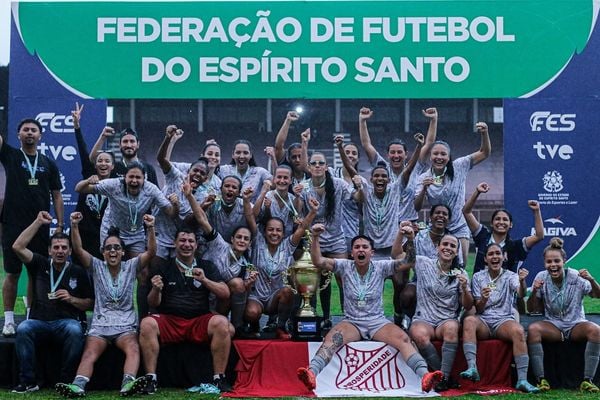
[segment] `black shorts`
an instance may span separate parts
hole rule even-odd
[[[15,252],[13,251],[12,246],[15,240],[5,239],[3,235],[2,245],[3,253],[3,263],[5,272],[15,274],[20,274],[22,267],[22,263]],[[43,239],[35,237],[27,247],[27,248],[33,252],[47,257],[48,253],[49,240],[45,244]]]

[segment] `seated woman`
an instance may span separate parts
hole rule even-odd
[[[550,391],[550,384],[544,376],[543,352],[542,341],[553,342],[558,342],[566,340],[577,341],[587,341],[584,363],[584,378],[580,385],[580,390],[584,392],[596,393],[600,390],[592,381],[596,373],[600,352],[600,328],[597,324],[586,320],[583,308],[583,297],[588,294],[592,297],[596,298],[600,297],[600,287],[597,282],[586,269],[576,270],[564,266],[567,257],[563,247],[563,241],[555,236],[543,252],[545,270],[538,273],[535,278],[527,305],[530,312],[544,312],[546,319],[532,323],[528,328],[528,341],[529,351],[533,372],[538,381],[538,388],[543,391]]]
[[[103,245],[104,261],[94,257],[83,249],[79,229],[79,225],[83,218],[81,213],[75,212],[70,216],[72,233],[73,249],[85,268],[91,268],[95,287],[95,297],[94,312],[83,355],[74,380],[72,384],[58,383],[55,388],[57,392],[68,398],[85,396],[85,387],[93,373],[94,364],[110,344],[114,344],[125,353],[124,372],[120,395],[127,396],[140,392],[147,384],[144,376],[136,379],[140,361],[140,355],[137,331],[138,323],[133,302],[134,282],[138,271],[149,264],[156,251],[156,242],[154,230],[154,217],[146,214],[143,218],[148,237],[147,250],[136,257],[122,262],[125,252],[125,247],[117,228],[110,229]]]
[[[472,280],[472,291],[477,315],[468,315],[463,322],[463,347],[468,369],[460,373],[460,377],[479,382],[480,378],[476,363],[477,340],[485,340],[495,338],[512,343],[517,375],[516,389],[528,393],[536,393],[540,390],[527,381],[527,376],[529,360],[523,327],[516,321],[512,311],[512,305],[515,292],[520,297],[524,296],[526,289],[525,279],[529,272],[522,268],[516,273],[502,268],[504,253],[499,244],[493,243],[487,246],[484,260],[488,268],[474,274]]]
[[[450,375],[458,346],[460,324],[458,319],[461,306],[466,310],[471,309],[473,303],[467,272],[458,266],[459,239],[449,233],[441,238],[437,249],[438,255],[436,260],[418,255],[414,269],[417,279],[417,302],[416,311],[408,333],[432,370],[441,370],[443,378],[436,387],[436,391],[442,391],[456,386]],[[441,360],[431,340],[443,340]],[[400,253],[392,250],[392,254]],[[398,243],[393,243],[396,248]]]

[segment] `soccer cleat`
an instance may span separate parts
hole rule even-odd
[[[439,371],[428,372],[422,377],[421,384],[422,391],[427,392],[431,391],[444,377],[443,372]]]
[[[8,323],[4,325],[2,331],[2,335],[6,338],[15,337],[16,333],[16,324],[14,323]]]
[[[520,380],[516,383],[515,387],[516,389],[525,393],[533,393],[531,394],[539,393],[541,390],[537,387],[531,384],[526,380]]]
[[[551,388],[549,383],[545,378],[541,378],[538,383],[537,386],[538,389],[543,392],[545,391],[549,391]]]
[[[286,331],[282,328],[277,328],[276,331],[276,338],[282,340],[289,340],[291,339],[291,335]]]
[[[313,391],[316,387],[316,377],[314,373],[310,369],[305,367],[302,367],[297,369],[297,375],[300,381],[305,385],[307,389]]]
[[[589,380],[586,380],[582,381],[578,389],[582,392],[594,393],[598,393],[600,390],[594,383]]]
[[[125,397],[134,395],[142,392],[147,384],[148,377],[144,376],[131,380],[124,384],[121,388],[120,392],[120,396]]]
[[[13,388],[12,393],[27,393],[34,392],[39,390],[39,386],[35,384],[29,385],[24,384],[20,384]]]
[[[474,382],[480,381],[480,376],[478,371],[477,368],[468,368],[468,369],[460,373],[460,377],[466,379],[470,380]]]
[[[85,396],[85,390],[79,386],[74,384],[57,383],[55,386],[55,391],[64,397],[69,398],[76,398]]]
[[[218,378],[213,381],[213,385],[222,393],[231,392],[233,389],[231,385],[225,378]]]
[[[157,380],[155,379],[150,375],[145,375],[146,380],[146,384],[144,388],[142,389],[141,393],[149,395],[154,395],[157,391]]]

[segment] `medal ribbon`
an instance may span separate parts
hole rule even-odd
[[[297,218],[298,217],[298,213],[294,206],[292,201],[288,198],[290,197],[288,195],[287,202],[281,197],[277,191],[275,191],[276,196],[282,201],[284,205],[289,211],[293,218]]]
[[[51,293],[54,293],[57,289],[69,265],[68,261],[67,263],[66,263],[58,277],[57,281],[54,280],[54,269],[53,262],[51,259],[50,264],[50,285]]]
[[[104,262],[103,274],[108,284],[108,287],[112,301],[116,303],[118,302],[124,293],[124,286],[122,286],[123,280],[123,272],[122,268],[120,268],[115,281],[110,273],[109,268],[106,262]]]
[[[358,284],[358,290],[354,293],[358,296],[358,301],[361,302],[365,301],[366,296],[374,267],[372,265],[372,261],[369,264],[368,270],[364,277],[361,277],[358,273],[357,269],[355,267],[354,271]]]
[[[192,265],[193,266],[189,267],[178,259],[179,258],[175,258],[177,265],[184,269],[187,272],[191,272],[193,268],[197,266],[197,264],[195,258],[193,260]]]
[[[36,150],[36,153],[34,163],[32,167],[32,165],[29,159],[29,158],[23,150],[21,147],[20,150],[24,156],[28,169],[31,179],[35,179],[38,163],[38,158],[39,154]]]

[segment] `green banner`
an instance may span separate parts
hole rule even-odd
[[[537,1],[467,1],[254,1],[158,2],[147,3],[131,2],[15,3],[13,10],[23,42],[29,51],[38,55],[46,67],[57,80],[73,91],[94,98],[483,98],[526,96],[549,83],[586,44],[595,20],[593,0]]]

